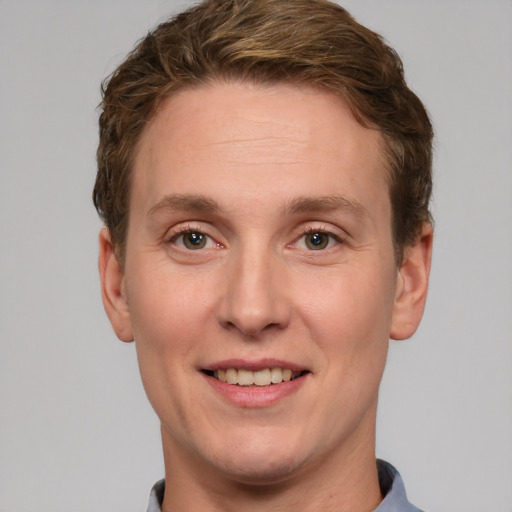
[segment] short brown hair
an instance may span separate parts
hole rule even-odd
[[[202,85],[217,80],[241,80],[259,83],[289,82],[329,90],[345,99],[361,124],[378,128],[383,135],[393,219],[392,230],[397,264],[401,262],[403,250],[415,242],[424,223],[431,222],[429,204],[432,186],[432,127],[427,113],[419,98],[406,86],[401,60],[379,35],[357,23],[345,9],[326,0],[206,0],[159,25],[140,41],[126,59],[102,84],[99,146],[97,153],[98,170],[93,196],[95,206],[110,232],[119,257],[123,264],[128,223],[131,167],[142,131],[155,114],[164,99],[178,90]]]

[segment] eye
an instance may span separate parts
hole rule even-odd
[[[188,230],[178,234],[171,240],[176,246],[189,250],[198,250],[210,248],[215,246],[215,242],[207,235],[199,231]]]
[[[304,249],[315,251],[319,251],[324,250],[330,248],[334,245],[341,242],[340,238],[331,233],[320,230],[309,230],[298,240],[298,245]]]

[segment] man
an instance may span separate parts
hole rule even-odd
[[[421,320],[427,292],[433,234],[429,212],[432,129],[424,107],[405,84],[400,59],[376,34],[356,23],[343,8],[323,0],[209,0],[152,30],[113,74],[104,87],[94,202],[107,227],[101,231],[99,265],[104,306],[118,338],[127,342],[135,340],[142,379],[150,402],[160,418],[166,478],[153,489],[148,511],[300,510],[305,511],[418,511],[407,500],[399,474],[391,465],[375,459],[375,428],[378,391],[390,339],[410,338]]]

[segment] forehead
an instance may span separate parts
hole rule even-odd
[[[362,195],[370,203],[374,194],[388,196],[381,133],[362,126],[355,118],[346,102],[333,94],[309,87],[280,84],[268,86],[219,82],[208,86],[182,90],[165,101],[142,135],[134,161],[133,189],[145,196],[147,209],[164,193],[207,193],[213,181],[226,184],[225,191],[219,190],[221,196],[236,188],[238,196],[253,197],[254,190],[260,190],[270,198],[274,188],[287,192],[291,201],[294,194],[303,196],[306,190],[313,195],[331,195],[335,193]],[[339,184],[340,190],[329,190]]]

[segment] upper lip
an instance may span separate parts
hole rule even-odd
[[[202,370],[213,371],[220,370],[218,369],[225,370],[231,368],[242,369],[252,371],[257,371],[269,368],[274,368],[289,369],[295,372],[300,372],[307,371],[308,368],[300,364],[283,360],[271,358],[266,358],[255,360],[250,360],[238,358],[234,359],[229,359],[216,362],[203,367]]]

